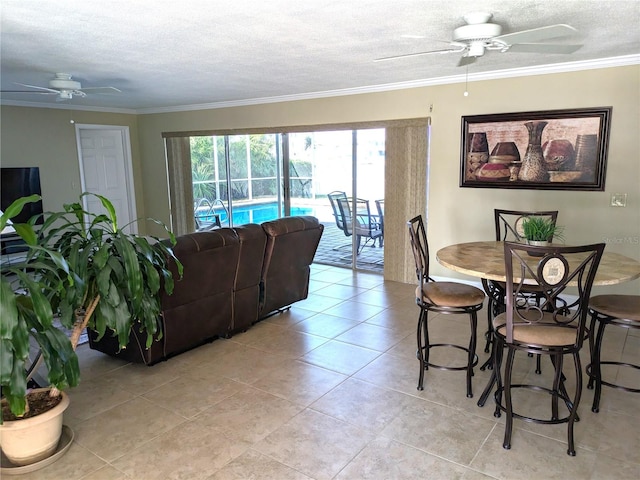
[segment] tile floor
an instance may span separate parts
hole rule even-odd
[[[42,470],[21,476],[21,480],[274,479],[527,479],[538,478],[603,479],[640,479],[640,396],[605,388],[599,415],[589,411],[593,393],[585,388],[576,429],[577,457],[566,455],[566,426],[547,426],[516,422],[511,451],[502,449],[503,419],[494,418],[491,398],[483,409],[475,404],[490,374],[476,370],[473,399],[466,398],[464,372],[427,371],[425,391],[417,391],[418,364],[415,354],[415,327],[417,314],[412,286],[384,281],[375,274],[353,274],[348,270],[314,264],[309,299],[295,304],[289,312],[270,318],[228,340],[218,340],[152,367],[124,363],[81,345],[82,384],[70,392],[71,402],[64,421],[75,431],[75,441],[63,458]],[[432,335],[455,341],[468,338],[468,318],[436,316],[430,320]],[[640,363],[640,337],[612,330],[605,349]],[[537,381],[549,379],[550,366],[543,364],[543,376],[533,374],[534,359],[523,356],[516,363],[519,378]],[[520,405],[535,409],[548,406],[548,401],[522,398]],[[481,311],[478,331],[484,331],[485,311]],[[478,348],[481,363],[486,359],[482,343]]]

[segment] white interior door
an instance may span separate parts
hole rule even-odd
[[[121,229],[137,218],[135,204],[129,131],[127,127],[95,125],[82,125],[76,124],[76,136],[79,155],[82,191],[99,194],[109,199],[114,206],[118,220],[118,225]],[[105,213],[99,200],[90,196],[84,198],[84,206],[87,211],[94,213]],[[125,230],[131,233],[138,233],[137,223],[133,223]]]

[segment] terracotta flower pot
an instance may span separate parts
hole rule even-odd
[[[50,410],[33,417],[14,421],[4,421],[0,428],[0,446],[4,454],[11,463],[19,466],[32,464],[47,458],[55,452],[62,433],[63,414],[69,404],[69,398],[65,393],[61,392],[62,399],[59,404]],[[49,391],[47,387],[33,391]]]

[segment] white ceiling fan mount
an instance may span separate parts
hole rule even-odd
[[[462,16],[466,24],[454,29],[449,48],[380,58],[374,61],[384,61],[432,54],[463,53],[457,66],[464,66],[474,62],[479,57],[483,56],[486,50],[495,50],[503,53],[511,50],[520,52],[533,53],[554,53],[569,54],[579,49],[583,45],[562,43],[548,43],[547,40],[573,36],[577,33],[577,29],[565,24],[556,24],[502,35],[502,26],[495,23],[489,23],[493,15],[487,12],[472,12]]]
[[[121,90],[114,87],[89,87],[83,88],[80,82],[72,79],[72,75],[67,73],[56,73],[53,79],[49,81],[49,86],[47,87],[17,83],[15,84],[35,90],[18,90],[2,91],[2,93],[18,93],[23,94],[27,93],[32,94],[57,95],[56,100],[69,100],[76,96],[81,97],[85,97],[89,94],[108,94],[121,93]]]

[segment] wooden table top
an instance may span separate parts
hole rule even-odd
[[[445,247],[439,250],[436,255],[437,261],[442,265],[452,270],[471,276],[497,281],[506,282],[504,263],[504,257],[503,242],[493,241],[482,241],[457,244]],[[605,249],[596,274],[594,285],[602,286],[618,284],[640,278],[640,262],[620,254],[609,252]],[[533,266],[540,258],[531,257]]]

